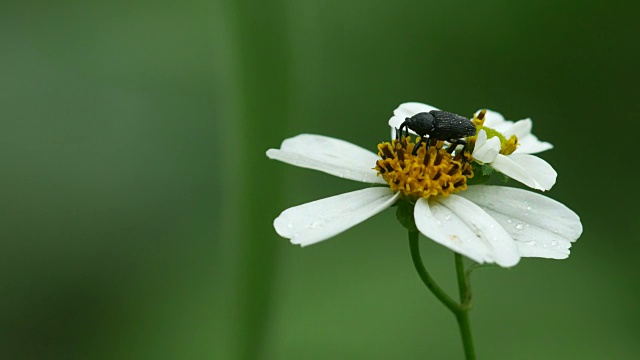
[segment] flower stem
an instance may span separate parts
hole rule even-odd
[[[428,273],[422,261],[419,246],[419,232],[416,230],[409,230],[409,238],[411,254],[414,265],[421,279],[426,286],[438,299],[444,305],[455,314],[459,312],[460,306],[447,294],[439,286]]]
[[[467,360],[476,359],[474,348],[468,315],[471,305],[471,291],[469,278],[465,272],[462,254],[455,253],[455,260],[458,284],[461,304],[455,315],[457,320],[461,335],[466,358]]]
[[[469,278],[465,272],[462,256],[456,253],[455,258],[456,268],[461,304],[456,302],[436,283],[426,270],[420,254],[419,243],[419,232],[416,230],[409,230],[408,233],[411,254],[414,265],[422,281],[441,303],[447,307],[455,316],[458,323],[461,335],[466,359],[471,360],[476,359],[473,345],[468,313],[471,303],[471,292],[469,284]]]

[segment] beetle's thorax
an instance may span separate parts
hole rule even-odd
[[[427,112],[423,112],[415,115],[410,118],[407,118],[409,128],[421,136],[423,136],[431,133],[434,128],[434,124],[435,120],[432,114]]]

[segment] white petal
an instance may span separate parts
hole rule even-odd
[[[520,256],[516,244],[506,231],[492,217],[471,201],[456,195],[450,195],[446,197],[438,197],[430,201],[421,198],[416,203],[414,213],[415,222],[420,232],[431,239],[452,250],[470,258],[479,263],[496,263],[501,266],[506,267],[513,266],[518,263]]]
[[[524,257],[536,257],[562,259],[568,257],[571,243],[577,240],[582,232],[582,226],[578,215],[564,205],[554,200],[539,194],[521,189],[497,186],[480,185],[468,186],[467,190],[459,195],[470,200],[477,204],[499,222],[502,226],[517,243],[520,254]]]
[[[499,138],[495,137],[487,140],[487,135],[485,130],[481,130],[478,135],[472,157],[477,160],[484,163],[490,163],[495,160],[495,159],[499,153],[500,147],[500,142]]]
[[[270,158],[301,167],[322,171],[340,177],[363,182],[385,184],[384,180],[377,176],[377,172],[373,170],[379,157],[372,152],[358,146],[345,141],[325,136],[308,134],[302,134],[283,141],[280,149],[269,149],[266,154]]]
[[[553,145],[547,142],[540,141],[534,134],[530,134],[522,138],[518,138],[519,145],[513,153],[533,154],[548,150],[553,148]]]
[[[475,145],[477,147],[475,148],[484,146],[488,138],[485,130],[480,130],[480,132],[478,134]]]
[[[537,137],[532,134],[532,119],[526,119],[520,120],[512,124],[507,128],[502,130],[501,133],[508,139],[512,134],[517,136],[519,145],[515,152],[517,153],[530,154],[541,152],[553,148],[553,145],[547,142],[539,141]]]
[[[428,112],[432,110],[440,110],[437,108],[423,103],[415,102],[402,103],[398,108],[394,110],[394,115],[404,117],[410,117],[418,113],[423,112]]]
[[[550,164],[541,158],[533,155],[525,154],[513,154],[509,156],[510,159],[524,168],[532,175],[534,179],[542,188],[542,190],[550,190],[556,182],[557,173]]]
[[[491,163],[491,167],[513,179],[533,188],[544,191],[551,189],[556,181],[557,173],[547,162],[537,156],[526,154],[514,154],[506,156],[499,153],[495,160]]]
[[[287,209],[280,214],[274,221],[274,228],[280,236],[291,239],[291,243],[306,246],[328,239],[350,228],[388,208],[396,201],[399,195],[392,192],[388,187],[372,187],[315,201]]]
[[[523,138],[531,134],[532,124],[531,119],[524,119],[518,121],[514,123],[507,129],[501,133],[508,139],[510,136],[515,135],[519,138]]]
[[[395,130],[404,122],[406,118],[414,115],[421,112],[428,112],[432,110],[439,110],[439,109],[429,105],[421,103],[415,102],[402,103],[398,108],[394,110],[394,116],[391,117],[388,123],[391,128],[392,135],[392,139],[396,137]],[[415,131],[409,130],[410,134],[416,135]]]

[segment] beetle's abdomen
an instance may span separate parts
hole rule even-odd
[[[433,110],[430,113],[434,116],[435,120],[434,122],[435,126],[434,131],[431,133],[439,140],[458,139],[464,137],[476,135],[476,126],[467,118],[450,112]]]

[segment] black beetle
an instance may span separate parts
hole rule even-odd
[[[425,136],[429,135],[429,141],[425,142],[428,150],[430,140],[434,139],[442,141],[446,140],[452,144],[451,151],[459,144],[464,145],[462,152],[466,147],[467,143],[463,138],[468,136],[472,136],[476,134],[476,127],[468,118],[449,112],[437,110],[432,110],[429,112],[422,112],[406,118],[397,132],[398,141],[402,136],[403,129],[406,129],[405,137],[408,135],[408,128],[420,135],[420,139],[411,153],[416,156],[418,150],[422,143]]]

